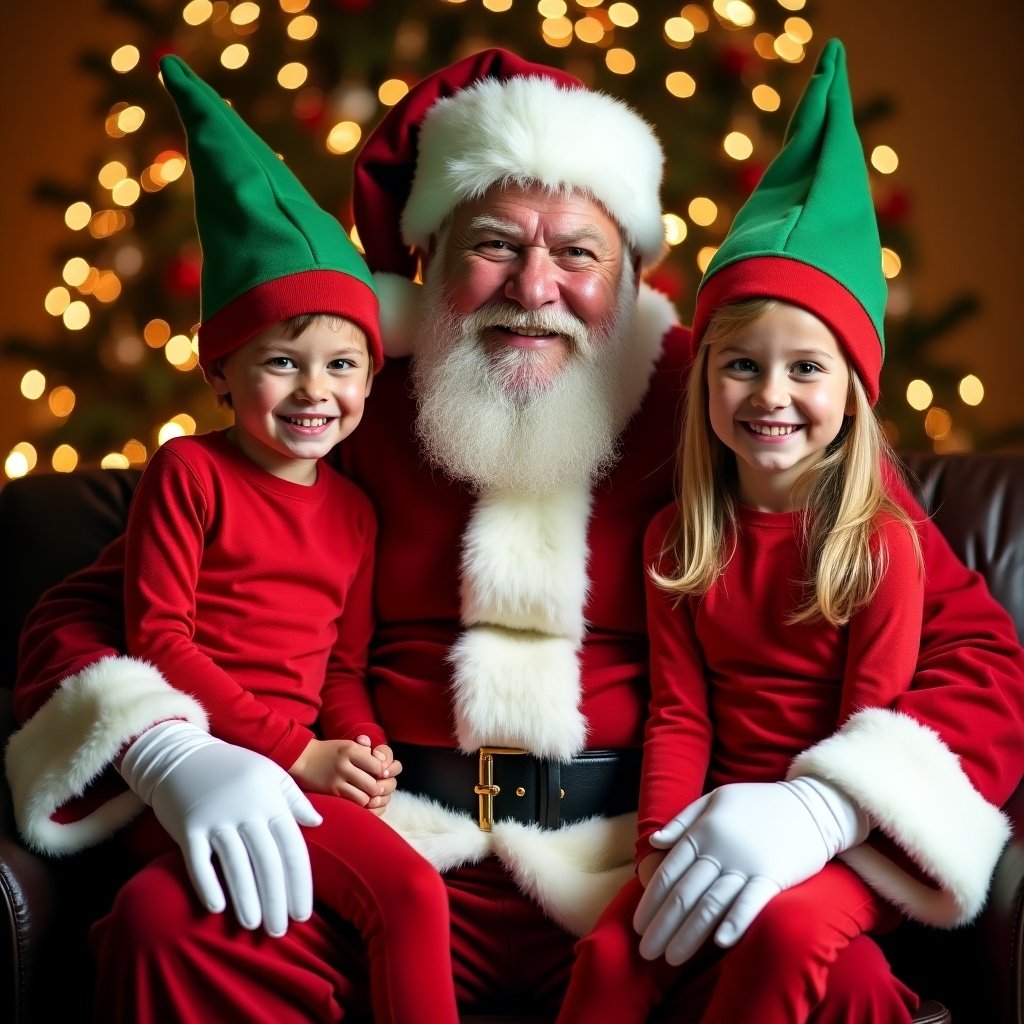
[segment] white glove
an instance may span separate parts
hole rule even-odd
[[[240,925],[253,931],[262,924],[271,937],[285,934],[289,918],[302,922],[312,915],[313,894],[309,853],[298,825],[316,826],[323,820],[289,774],[263,755],[225,742],[184,721],[170,721],[154,725],[135,740],[124,755],[119,770],[129,787],[154,810],[158,820],[182,849],[193,886],[208,910],[219,914],[226,908],[225,896],[212,862],[216,853]]]
[[[788,782],[727,784],[696,800],[651,837],[651,846],[670,850],[650,880],[634,915],[634,927],[641,936],[640,954],[651,961],[663,955],[673,966],[687,961],[714,931],[715,942],[724,948],[735,944],[773,896],[815,875],[837,854],[863,841],[871,827],[867,816],[844,794],[816,778],[800,777]]]

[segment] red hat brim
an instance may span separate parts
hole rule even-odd
[[[198,334],[200,366],[205,370],[216,360],[231,354],[272,324],[312,312],[337,315],[352,321],[366,334],[368,351],[373,359],[374,373],[379,372],[385,362],[380,332],[378,300],[374,290],[356,277],[334,270],[314,270],[272,279],[251,289],[220,310],[201,325]]]
[[[878,401],[882,350],[874,324],[863,306],[845,286],[819,269],[797,260],[781,256],[750,257],[725,266],[703,281],[698,293],[692,328],[692,344],[695,352],[716,309],[726,304],[759,298],[771,298],[801,307],[819,317],[833,332],[855,368],[872,405]]]

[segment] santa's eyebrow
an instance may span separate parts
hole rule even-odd
[[[470,230],[477,232],[492,232],[505,235],[514,236],[521,234],[521,229],[513,221],[507,221],[493,215],[482,214],[471,219],[469,223]]]
[[[607,244],[606,236],[596,225],[586,224],[558,234],[552,234],[547,248],[556,248],[566,244],[589,243],[600,246]],[[520,238],[523,233],[522,228],[517,224],[492,215],[483,214],[471,219],[469,223],[470,230],[475,233],[485,233],[490,232],[510,238]]]

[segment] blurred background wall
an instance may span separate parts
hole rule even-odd
[[[886,404],[896,423],[907,423],[897,443],[953,448],[1021,447],[1024,333],[1019,324],[1020,269],[1024,263],[1024,214],[1019,181],[1024,141],[1024,120],[1016,109],[1024,4],[965,4],[951,0],[783,0],[750,0],[755,25],[718,43],[714,60],[697,49],[711,46],[712,32],[695,40],[690,54],[665,48],[656,0],[634,1],[637,23],[615,29],[615,44],[631,47],[638,65],[635,75],[604,76],[595,83],[626,98],[654,121],[666,141],[695,132],[693,120],[646,108],[651,91],[640,84],[645,70],[662,77],[678,58],[719,73],[726,62],[737,79],[751,77],[750,40],[761,25],[795,13],[814,28],[802,65],[787,70],[776,126],[782,126],[825,38],[835,34],[845,41],[855,102],[866,116],[865,149],[885,143],[898,154],[898,167],[885,177],[887,213],[901,241],[904,271],[890,283],[904,307],[890,339],[891,350],[911,317],[914,355],[886,385]],[[134,461],[152,449],[166,387],[130,373],[104,374],[94,355],[76,353],[43,302],[60,279],[71,241],[63,212],[116,147],[104,129],[111,83],[87,67],[86,54],[108,57],[120,45],[139,40],[146,61],[160,45],[180,51],[204,73],[202,41],[186,44],[166,26],[181,16],[182,2],[116,3],[94,0],[57,4],[11,0],[5,5],[0,84],[5,113],[0,122],[0,198],[6,253],[2,268],[3,310],[0,333],[9,339],[37,339],[47,381],[76,391],[74,413],[22,394],[22,378],[35,364],[21,343],[0,350],[0,457],[21,442],[32,442],[42,470],[63,438],[83,459],[96,460],[121,423],[98,423],[103,405],[134,407],[153,429],[126,422],[121,432],[141,440]],[[544,46],[535,0],[421,0],[417,3],[381,0],[279,0],[318,19],[320,71],[345,78],[347,56],[328,53],[329,34],[379,33],[385,55],[399,24],[422,23],[428,39],[415,59],[405,59],[406,79],[428,71],[460,47],[497,43],[553,63],[586,58],[578,39],[568,48]],[[953,428],[929,438],[914,425],[929,409],[908,410],[902,390],[916,372],[936,389],[948,366],[947,392],[964,372],[979,378],[985,394],[980,406],[949,405]],[[661,281],[685,313],[699,274],[689,255]],[[288,138],[278,146],[318,198],[319,164],[304,172],[297,143]],[[570,19],[612,10],[608,0],[569,0],[561,5]],[[187,305],[199,305],[184,261],[178,282]],[[153,100],[148,114],[176,128],[169,103]],[[192,231],[187,202],[180,202],[175,215],[185,236]],[[278,0],[265,0],[259,32],[271,32],[270,7],[277,12]],[[778,142],[762,142],[749,164],[770,158]],[[330,174],[348,179],[351,157],[332,163]],[[254,121],[266,98],[256,95],[242,111]],[[714,230],[724,231],[731,210],[725,202]],[[66,196],[39,195],[55,182],[67,188]],[[696,245],[700,231],[692,222],[686,245]],[[689,6],[715,18],[711,2]],[[155,227],[144,240],[162,246]],[[71,427],[91,415],[89,431]],[[220,14],[246,5],[219,3]],[[203,392],[193,370],[191,390]],[[209,424],[191,408],[200,429]],[[700,88],[693,101],[709,102]]]

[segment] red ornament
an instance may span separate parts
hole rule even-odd
[[[719,53],[719,63],[722,70],[728,74],[738,79],[744,74],[750,64],[751,54],[746,50],[733,46],[726,46]]]
[[[738,166],[735,178],[735,186],[738,192],[744,197],[749,196],[761,179],[767,166],[761,162],[748,160]]]
[[[323,94],[319,89],[307,89],[297,95],[293,105],[293,109],[296,120],[303,128],[311,132],[315,132],[325,124],[327,117],[326,105]]]
[[[170,55],[175,53],[174,43],[169,40],[158,40],[152,45],[149,55],[150,64],[154,71],[158,70],[160,60],[165,56]]]
[[[880,221],[892,224],[903,224],[907,219],[910,212],[911,203],[909,194],[904,189],[893,189],[879,199],[876,205],[876,213]]]
[[[177,297],[187,297],[197,292],[200,286],[201,276],[201,261],[188,253],[174,257],[168,264],[164,273],[164,284],[167,291]]]

